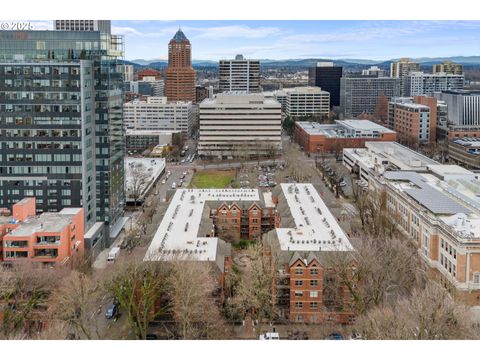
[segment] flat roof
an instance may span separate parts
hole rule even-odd
[[[60,232],[71,223],[71,217],[83,209],[80,208],[65,208],[60,213],[46,212],[38,216],[28,218],[24,221],[19,223],[18,227],[11,231],[8,235],[19,237],[26,237],[38,232]]]
[[[366,142],[365,145],[368,150],[376,153],[380,153],[388,158],[392,163],[400,168],[400,169],[405,170],[412,168],[418,168],[425,167],[429,165],[439,165],[440,163],[406,147],[396,142]]]
[[[295,224],[294,228],[276,228],[276,232],[280,246],[282,251],[350,251],[354,249],[351,245],[347,236],[338,223],[333,215],[323,201],[313,185],[309,183],[282,183],[281,188],[288,205],[290,212]]]
[[[480,138],[466,137],[465,138],[457,139],[452,140],[453,143],[465,147],[480,147]]]
[[[143,166],[147,174],[147,177],[144,184],[142,191],[142,196],[151,186],[157,178],[161,175],[165,168],[166,164],[165,158],[157,158],[143,157],[139,158],[135,157],[127,157],[124,159],[125,167],[125,185],[127,196],[128,198],[129,192],[129,188],[133,186],[134,180],[133,175],[129,169],[133,166]]]
[[[336,120],[336,124],[322,124],[314,122],[304,121],[298,121],[295,123],[310,135],[324,135],[330,137],[361,137],[368,134],[381,133],[394,133],[396,132],[383,126],[367,120]],[[362,133],[357,133],[359,131]]]
[[[206,237],[212,233],[199,234],[199,230],[205,205],[210,201],[260,201],[259,193],[257,189],[178,189],[173,196],[165,214],[157,230],[144,258],[144,261],[155,261],[170,260],[180,255],[188,257],[188,259],[199,261],[216,261],[217,254],[218,238],[214,237]]]

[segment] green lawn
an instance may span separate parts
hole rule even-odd
[[[234,178],[234,171],[228,170],[230,171],[202,171],[195,173],[192,179],[191,184],[192,188],[224,188],[231,183]]]

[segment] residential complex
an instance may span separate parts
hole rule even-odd
[[[404,87],[403,92],[404,96],[414,96],[418,95],[433,96],[436,92],[440,92],[450,90],[462,90],[464,86],[464,75],[458,75],[442,73],[429,74],[421,72],[412,72],[404,78]]]
[[[261,94],[256,94],[241,92],[218,93],[213,99],[206,99],[199,105],[199,133],[198,154],[203,157],[231,158],[236,157],[274,156],[281,148],[281,105],[273,99],[266,98]]]
[[[480,191],[480,183],[478,175],[457,165],[441,165],[410,150],[403,150],[396,157],[408,167],[396,167],[387,160],[397,151],[399,145],[383,144],[384,150],[373,154],[371,150],[357,149],[348,149],[343,152],[359,159],[360,168],[364,167],[361,163],[370,164],[368,172],[370,184],[370,188],[385,191],[387,198],[387,209],[396,217],[399,228],[415,242],[429,274],[440,282],[454,295],[470,306],[480,306],[480,203],[475,199]],[[377,146],[382,143],[368,144],[367,146]],[[414,153],[409,160],[408,153]]]
[[[13,204],[12,209],[6,212],[11,214],[0,216],[0,262],[10,263],[19,260],[27,260],[47,266],[64,265],[77,259],[83,262],[84,248],[84,210],[80,208],[65,208],[58,212],[48,212],[37,215],[35,198],[30,197]]]
[[[134,70],[133,65],[129,65],[123,64],[118,66],[121,73],[122,71],[123,76],[123,80],[127,82],[127,81],[129,82],[134,80]]]
[[[242,55],[237,55],[233,60],[219,60],[219,92],[233,91],[260,92],[260,61],[258,60],[245,59]]]
[[[166,80],[165,85],[166,88],[165,93],[169,101],[189,101],[194,102],[196,97],[195,88],[196,85],[195,80],[196,79],[195,72],[192,67],[191,58],[191,44],[180,28],[170,41],[168,47],[168,66],[165,73]]]
[[[335,107],[340,106],[340,80],[342,76],[342,70],[343,70],[341,66],[334,66],[334,62],[318,62],[316,67],[309,68],[309,73],[308,82],[309,86],[315,86],[319,87],[330,94],[330,107]]]
[[[462,127],[480,127],[480,91],[474,91],[458,90],[456,91],[445,91],[434,94],[437,99],[445,101],[448,108],[448,120],[450,124]]]
[[[145,256],[144,261],[169,261],[175,259],[192,261],[207,261],[216,265],[222,286],[225,274],[231,270],[231,245],[219,237],[221,226],[233,228],[235,232],[259,240],[262,236],[267,253],[278,258],[278,271],[281,275],[273,290],[284,317],[292,321],[302,323],[321,323],[325,322],[348,323],[353,315],[349,306],[351,301],[349,293],[345,289],[340,293],[336,291],[332,292],[337,280],[334,274],[322,262],[324,252],[353,251],[347,236],[329,210],[312,184],[281,184],[272,191],[260,192],[256,189],[182,189],[175,192],[163,219]]]
[[[125,103],[123,107],[124,111],[124,116],[125,128],[128,130],[150,130],[173,131],[180,131],[186,134],[190,134],[192,125],[195,119],[195,111],[191,102],[168,102],[166,97],[147,97],[146,101],[139,100],[135,100]]]
[[[390,77],[399,79],[400,93],[398,96],[410,96],[409,93],[405,92],[406,86],[406,79],[408,75],[412,72],[420,72],[420,64],[412,61],[407,58],[402,58],[396,62],[392,62],[390,65]]]
[[[330,111],[330,94],[318,87],[297,87],[286,92],[286,115],[291,117],[314,116],[327,116]]]
[[[364,146],[365,141],[396,141],[396,133],[392,130],[368,120],[336,120],[334,124],[321,124],[313,122],[296,122],[293,136],[295,141],[308,153],[341,152],[343,148]]]
[[[113,227],[122,217],[125,203],[123,158],[124,150],[122,73],[118,69],[118,60],[122,55],[122,37],[96,31],[59,31],[1,31],[0,36],[0,122],[1,157],[0,162],[0,206],[8,207],[26,197],[35,197],[38,212],[59,211],[67,206],[84,207],[87,228],[97,221],[102,221]]]
[[[399,79],[395,78],[357,75],[349,75],[341,78],[340,99],[340,110],[345,118],[349,118],[356,117],[362,114],[373,114],[375,110],[379,96],[383,95],[389,98],[395,97],[400,95],[400,84]]]
[[[462,75],[464,74],[463,69],[463,65],[461,64],[454,63],[451,61],[447,60],[440,64],[434,64],[433,66],[432,73],[442,73],[458,75]]]

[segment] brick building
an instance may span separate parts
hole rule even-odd
[[[366,141],[396,141],[396,132],[385,127],[367,120],[345,120],[341,121],[337,120],[335,124],[322,124],[311,122],[295,122],[294,139],[307,153],[342,152],[343,148],[358,147],[363,147]]]
[[[25,198],[12,206],[11,216],[0,216],[0,262],[10,262],[23,259],[49,266],[68,263],[74,257],[83,258],[84,250],[84,212],[82,208],[65,208],[58,213],[48,212],[36,216],[36,209],[35,198]]]
[[[166,86],[165,93],[169,101],[188,101],[195,102],[196,98],[196,93],[195,72],[192,67],[191,56],[191,44],[182,31],[179,29],[175,35],[170,41],[168,47],[168,66],[165,73],[166,81],[165,88]]]

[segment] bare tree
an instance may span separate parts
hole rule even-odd
[[[390,300],[409,293],[415,286],[423,280],[423,274],[419,270],[419,262],[417,250],[414,245],[398,237],[389,238],[383,237],[366,237],[350,239],[355,251],[348,252],[334,251],[325,254],[326,264],[340,279],[339,284],[346,287],[351,296],[353,311],[358,314],[363,314],[373,307],[382,304],[385,300]]]
[[[250,262],[240,275],[238,282],[234,291],[234,296],[229,299],[229,304],[244,314],[249,314],[254,321],[262,322],[274,320],[277,316],[276,302],[273,288],[276,278],[276,270],[277,266],[275,257],[265,255],[262,243],[256,243],[247,250]]]
[[[128,172],[127,176],[130,180],[127,184],[127,190],[130,195],[134,201],[134,206],[136,210],[137,203],[140,199],[148,184],[149,174],[146,168],[143,164],[136,164],[132,163],[128,166],[127,171]]]
[[[218,286],[212,272],[211,264],[203,262],[193,261],[174,261],[172,270],[168,279],[169,296],[171,304],[171,311],[176,323],[177,332],[181,339],[217,339],[225,337],[225,324],[221,315],[220,309],[217,303],[218,299],[218,293],[214,296]]]
[[[128,322],[137,339],[145,339],[150,322],[166,311],[165,305],[162,301],[166,294],[166,280],[168,276],[168,268],[164,262],[131,262],[127,263],[123,263],[121,267],[116,267],[110,278],[106,282],[106,289],[118,300],[121,310],[125,311]]]
[[[60,279],[68,270],[64,269],[50,269],[35,267],[35,264],[27,262],[15,262],[10,269],[0,266],[0,312],[2,316],[0,323],[3,336],[7,337],[18,336],[24,336],[29,337],[36,332],[40,331],[47,318],[47,303],[52,291],[57,285]]]
[[[89,276],[79,272],[73,271],[67,276],[63,278],[58,287],[54,290],[50,301],[51,305],[49,311],[51,321],[56,321],[60,322],[64,330],[69,334],[74,334],[76,338],[80,338],[91,339],[100,337],[97,330],[96,323],[96,316],[92,316],[97,308],[100,297],[100,289],[97,283]]]
[[[446,290],[436,283],[428,283],[424,289],[414,289],[411,295],[400,299],[390,305],[376,307],[364,315],[358,318],[353,329],[365,339],[419,340],[476,339],[480,338],[478,330],[473,327],[468,309],[455,301]]]

